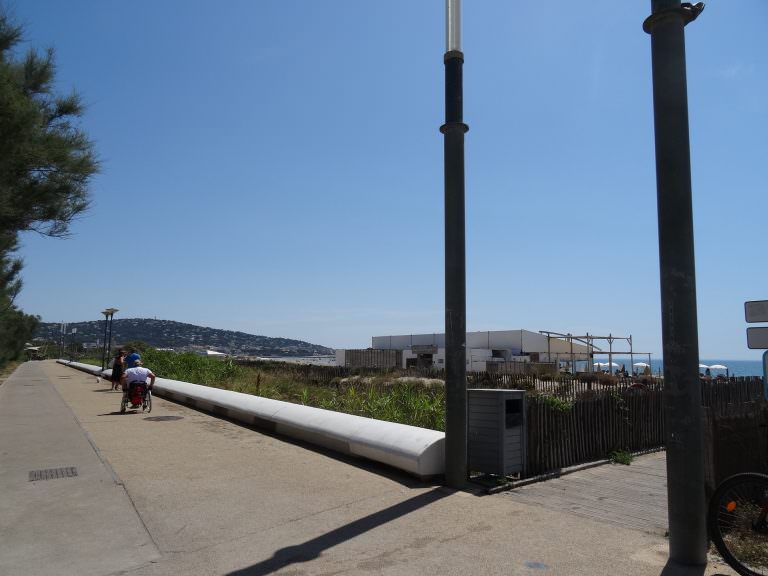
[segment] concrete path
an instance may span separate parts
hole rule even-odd
[[[60,370],[48,371],[52,364],[26,363],[0,389],[0,575],[110,574],[118,570],[133,569],[159,557],[159,553],[126,491],[57,390],[58,386],[66,386],[83,380],[77,373]],[[41,476],[54,476],[49,479],[31,480],[37,472]]]
[[[619,525],[504,494],[485,496],[423,484],[385,468],[339,457],[243,427],[157,398],[152,414],[119,414],[119,395],[93,377],[51,362],[24,363],[0,389],[0,575],[74,574],[191,575],[329,575],[333,574],[434,575],[669,575],[733,574],[721,566],[688,570],[666,567],[666,539],[657,533]],[[77,467],[78,476],[29,482],[30,470]],[[608,467],[619,474],[633,467]]]

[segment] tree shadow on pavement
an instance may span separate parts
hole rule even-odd
[[[451,494],[439,487],[429,491],[340,527],[318,537],[300,544],[283,548],[276,551],[271,558],[249,567],[229,573],[227,576],[261,576],[273,573],[289,565],[308,561],[318,558],[323,551],[356,537],[366,532],[431,504]]]

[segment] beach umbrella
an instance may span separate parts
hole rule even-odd
[[[700,364],[699,363],[699,367],[700,369],[704,369],[711,368],[708,365]]]
[[[719,364],[715,364],[710,366],[710,369],[723,370],[727,371],[726,372],[726,376],[729,376],[729,371],[727,366]]]
[[[632,365],[635,367],[643,367],[643,368],[651,366],[649,364],[642,362],[637,362]]]

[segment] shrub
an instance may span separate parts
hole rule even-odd
[[[572,407],[572,403],[564,399],[555,396],[544,394],[539,396],[541,402],[549,407],[553,410],[559,412],[566,412],[570,411]]]
[[[611,452],[609,456],[613,464],[618,464],[629,465],[633,461],[633,457],[632,453],[626,450],[616,450]]]

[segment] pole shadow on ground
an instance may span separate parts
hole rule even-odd
[[[379,511],[300,544],[283,548],[276,551],[271,558],[246,568],[231,572],[226,576],[261,576],[270,574],[292,564],[310,561],[319,557],[323,551],[349,540],[380,526],[431,504],[451,494],[440,488],[436,488],[428,492],[414,497],[383,510]]]
[[[659,576],[703,576],[705,573],[706,566],[692,565],[685,565],[669,560],[664,567]],[[716,574],[712,576],[726,576]]]

